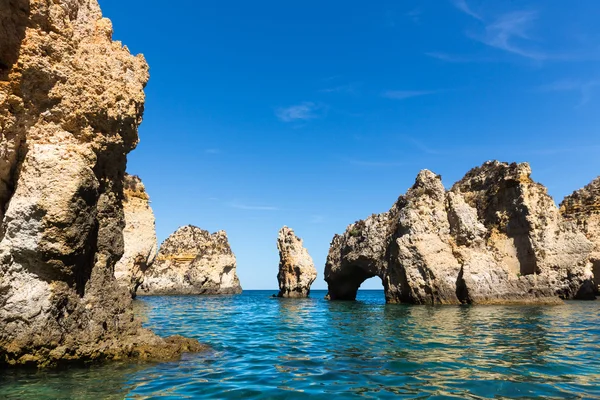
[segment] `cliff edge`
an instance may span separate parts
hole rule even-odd
[[[114,266],[123,254],[123,184],[127,155],[138,143],[137,128],[141,121],[144,105],[144,87],[148,79],[148,67],[142,55],[133,57],[121,43],[112,41],[112,23],[102,16],[97,0],[7,0],[0,3],[0,125],[2,132],[0,142],[0,364],[42,366],[53,366],[61,363],[116,359],[171,359],[186,351],[201,350],[197,341],[178,337],[163,339],[144,329],[134,317],[130,294],[118,285],[114,277]]]

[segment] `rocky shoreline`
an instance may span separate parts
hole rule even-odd
[[[0,31],[9,35],[0,42],[0,318],[0,365],[44,367],[112,360],[174,360],[185,352],[199,352],[206,348],[196,340],[175,336],[164,339],[145,329],[133,313],[132,298],[136,295],[218,295],[242,293],[235,256],[224,231],[212,233],[190,225],[177,230],[157,249],[155,220],[144,185],[138,177],[126,175],[127,154],[136,147],[145,102],[144,88],[149,78],[148,67],[142,55],[134,56],[119,42],[113,42],[111,22],[102,16],[97,0],[9,0],[0,6]],[[600,177],[564,199],[558,208],[544,186],[532,180],[529,164],[491,161],[471,170],[447,191],[440,176],[426,169],[419,173],[413,186],[387,211],[353,223],[331,242],[324,272],[331,300],[354,300],[362,282],[376,276],[381,279],[387,303],[430,304],[555,304],[568,299],[595,299],[600,286]],[[292,229],[283,227],[276,240],[279,253],[279,298],[307,298],[317,274],[312,258]]]

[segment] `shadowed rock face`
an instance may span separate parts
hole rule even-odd
[[[355,300],[357,289],[365,279],[376,276],[382,279],[387,301],[421,304],[540,302],[552,303],[564,299],[593,297],[592,274],[587,260],[594,246],[572,223],[564,220],[544,187],[531,180],[529,165],[487,162],[483,166],[473,169],[449,191],[445,190],[440,177],[426,170],[420,172],[412,188],[398,200],[389,212],[375,215],[350,225],[343,235],[336,235],[332,242],[325,270],[331,300]]]
[[[296,236],[293,230],[287,227],[284,227],[279,231],[277,243],[280,259],[278,276],[278,281],[280,290],[278,296],[288,298],[306,298],[310,293],[310,287],[317,277],[317,273],[313,261],[308,252],[303,246],[302,240]]]
[[[112,41],[111,21],[103,18],[96,0],[19,1],[0,0],[0,155],[0,364],[49,366],[71,361],[135,358],[169,359],[184,351],[201,349],[198,342],[181,338],[164,340],[145,330],[133,315],[130,295],[114,279],[114,266],[123,253],[123,182],[127,153],[138,144],[137,128],[141,120],[144,101],[143,89],[148,79],[148,68],[143,56],[133,57],[120,43]]]
[[[213,234],[194,226],[186,226],[179,229],[163,242],[160,248],[157,259],[146,272],[139,294],[148,295],[168,295],[187,294],[201,295],[240,294],[242,290],[236,271],[236,259],[230,248],[225,231],[220,231]]]
[[[594,290],[596,294],[600,294],[600,193],[600,177],[596,177],[590,184],[568,196],[564,199],[560,206],[561,213],[566,219],[575,223],[577,227],[583,231],[588,239],[593,242],[595,246],[593,251],[590,255],[589,260],[592,265],[592,269],[594,281]]]
[[[137,289],[143,281],[144,273],[155,260],[158,246],[155,225],[155,218],[149,203],[149,197],[141,180],[136,176],[126,175],[124,183],[124,197],[123,204],[125,220],[124,239],[124,252],[122,257],[115,266],[115,275],[121,286],[126,287],[135,299]]]

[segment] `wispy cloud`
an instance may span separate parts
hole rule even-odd
[[[314,224],[320,224],[324,222],[325,220],[324,216],[320,215],[312,215],[310,218],[309,223]]]
[[[258,205],[251,205],[243,203],[237,201],[233,201],[229,203],[228,202],[228,206],[232,208],[244,210],[265,211],[278,211],[279,209],[280,208],[274,206]]]
[[[494,58],[477,56],[467,56],[461,55],[451,54],[440,52],[427,52],[423,54],[427,55],[426,56],[450,63],[480,63],[495,62],[500,60]]]
[[[277,109],[275,113],[278,118],[284,122],[305,121],[322,117],[326,108],[322,105],[311,102],[303,102],[303,103],[287,107],[282,107]]]
[[[580,103],[576,106],[580,107],[585,105],[592,99],[595,92],[600,86],[600,79],[594,79],[590,80],[562,80],[543,85],[538,88],[540,91],[547,92],[580,92]]]
[[[485,35],[479,38],[475,37],[485,44],[492,47],[527,58],[541,61],[550,57],[545,53],[524,48],[518,41],[530,40],[528,32],[532,25],[533,21],[537,19],[538,14],[534,11],[517,11],[499,16],[493,23],[487,25],[485,29]]]
[[[472,10],[466,0],[452,0],[455,7],[464,13],[484,24],[484,31],[481,33],[468,33],[468,36],[488,46],[530,59],[541,61],[548,59],[550,56],[542,51],[538,51],[526,48],[524,43],[531,40],[529,33],[538,15],[537,11],[514,11],[498,15],[489,19],[483,17],[481,13],[475,12]]]
[[[348,84],[340,85],[333,87],[323,89],[319,90],[319,92],[324,93],[335,93],[352,94],[356,94],[357,90],[360,85],[359,83],[350,83]]]
[[[207,154],[220,154],[222,150],[214,148],[208,148],[210,149],[205,149],[204,153],[205,152]]]
[[[483,20],[481,16],[477,13],[473,11],[467,3],[466,0],[453,0],[453,2],[454,6],[466,14],[474,18],[479,20]]]
[[[350,158],[344,158],[345,161],[352,165],[364,167],[398,167],[404,165],[404,163],[395,161],[370,160],[366,160]]]
[[[411,144],[416,148],[422,152],[426,154],[435,155],[440,155],[444,153],[444,152],[435,148],[433,148],[427,145],[421,141],[409,136],[403,135],[402,134],[401,139]]]
[[[423,12],[421,10],[417,8],[418,9],[414,9],[404,14],[406,17],[410,18],[413,22],[413,23],[417,24],[420,22],[420,18]]]
[[[381,96],[389,99],[400,100],[427,95],[438,93],[440,91],[434,90],[428,90],[424,91],[424,90],[419,91],[413,90],[389,90],[382,93]]]

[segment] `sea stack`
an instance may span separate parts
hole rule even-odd
[[[310,292],[310,287],[317,277],[317,273],[312,259],[307,250],[303,245],[303,241],[295,235],[294,231],[286,226],[279,231],[277,243],[280,259],[278,277],[277,275],[280,290],[277,297],[292,298],[305,298],[309,296]]]
[[[600,177],[596,177],[590,184],[568,196],[564,199],[560,206],[561,213],[567,220],[572,221],[582,230],[589,240],[593,242],[595,247],[589,258],[592,268],[595,294],[599,294],[600,276]]]
[[[11,0],[0,2],[0,124],[2,128],[0,146],[0,365],[56,366],[63,363],[132,358],[171,359],[188,350],[200,350],[199,342],[178,337],[163,339],[144,329],[134,317],[131,296],[114,278],[114,266],[123,254],[123,184],[127,155],[138,143],[137,130],[144,106],[144,87],[148,79],[148,67],[142,55],[133,57],[121,43],[112,41],[112,22],[103,18],[97,0]]]
[[[138,294],[147,295],[207,295],[240,294],[242,290],[236,271],[236,259],[230,247],[226,233],[222,231],[211,234],[207,231],[191,225],[180,228],[162,243],[156,261],[145,273],[144,281]]]
[[[345,233],[334,237],[326,263],[325,274],[331,300],[353,300],[362,281],[375,276],[382,278],[387,303],[431,304],[556,303],[563,299],[593,299],[592,275],[588,260],[595,246],[578,228],[564,219],[544,187],[531,179],[529,164],[511,164],[492,161],[472,170],[447,192],[439,176],[425,169],[419,173],[414,184],[388,212],[374,215],[349,226]]]
[[[144,272],[154,261],[158,248],[155,225],[155,218],[150,205],[150,199],[142,182],[139,177],[126,174],[124,182],[124,194],[123,205],[125,221],[124,238],[124,252],[122,258],[115,264],[115,276],[121,285],[127,288],[133,298],[135,298],[137,289],[143,281]]]

